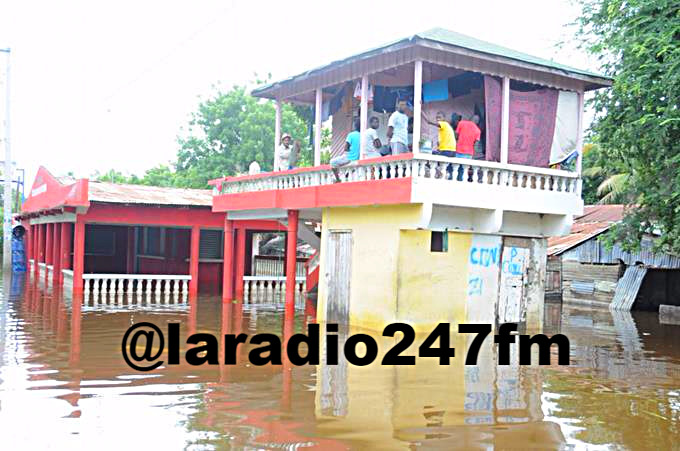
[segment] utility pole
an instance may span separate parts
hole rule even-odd
[[[6,89],[5,108],[5,132],[4,139],[5,149],[4,172],[4,192],[3,199],[4,203],[3,232],[3,267],[5,271],[9,271],[12,263],[11,247],[12,205],[12,182],[13,178],[12,169],[12,163],[10,141],[10,48],[0,49],[0,52],[6,53],[6,70],[5,85]]]

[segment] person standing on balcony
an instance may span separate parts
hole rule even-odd
[[[278,151],[279,159],[279,170],[283,171],[293,169],[296,165],[300,144],[298,140],[293,143],[291,136],[288,134],[284,134],[281,140],[281,144]]]
[[[360,119],[356,119],[354,126],[354,130],[346,136],[345,150],[342,154],[335,157],[329,161],[337,182],[341,181],[339,176],[338,169],[339,167],[347,165],[355,161],[359,160],[360,154],[360,142],[361,138],[360,129],[361,126]]]
[[[475,143],[479,141],[481,137],[481,131],[476,124],[479,123],[479,116],[473,115],[471,120],[461,120],[456,127],[456,133],[458,137],[457,143],[456,156],[460,158],[466,158],[473,159]]]
[[[397,109],[390,117],[388,121],[388,126],[387,135],[392,155],[408,153],[408,117],[406,113],[408,109],[406,100],[400,99],[397,103]]]
[[[377,130],[379,127],[379,119],[374,116],[370,118],[369,127],[366,131],[364,137],[364,144],[365,152],[361,159],[377,158],[382,156],[380,150],[382,146],[381,142],[377,134]]]
[[[456,157],[456,139],[453,128],[446,120],[443,112],[440,111],[436,113],[436,122],[430,121],[423,113],[423,118],[425,122],[433,126],[437,126],[439,129],[437,150],[431,152],[435,155],[440,155],[450,157]]]

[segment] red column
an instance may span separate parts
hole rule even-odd
[[[192,226],[191,232],[190,253],[190,270],[191,280],[189,286],[189,296],[195,296],[198,292],[199,261],[199,252],[200,230],[200,226]]]
[[[296,258],[297,238],[298,227],[299,211],[297,210],[288,210],[288,221],[286,241],[286,290],[285,294],[286,298],[285,305],[286,310],[294,309],[295,301]]]
[[[73,238],[72,227],[72,223],[61,223],[61,235],[60,239],[61,249],[60,261],[62,269],[72,269],[71,259],[72,243]],[[63,282],[63,273],[60,277],[60,281]]]
[[[234,267],[233,263],[234,243],[234,234],[233,221],[226,218],[225,216],[224,232],[223,265],[223,289],[222,296],[223,302],[229,302],[233,300],[234,296]]]
[[[243,279],[245,275],[246,244],[246,237],[247,229],[243,228],[237,228],[238,231],[236,239],[236,249],[235,256],[236,254],[235,269],[235,285],[234,290],[236,299],[243,300],[244,292]]]
[[[45,241],[45,262],[48,266],[52,264],[53,250],[53,245],[52,241],[53,237],[53,228],[54,224],[50,223],[49,222],[46,226]]]
[[[39,275],[39,267],[38,262],[44,262],[44,224],[37,224],[37,235],[36,258],[36,262],[34,269],[34,273],[37,278]]]
[[[26,253],[27,265],[33,258],[33,239],[32,228],[30,224],[26,224],[25,229],[26,227],[26,232],[24,240],[26,244]]]
[[[85,224],[81,218],[77,217],[74,229],[73,275],[73,289],[74,295],[82,293],[84,286],[83,282],[84,264],[85,238]]]
[[[52,279],[53,287],[58,285],[60,281],[61,277],[61,268],[62,270],[61,261],[61,235],[62,223],[55,223],[53,229],[54,232],[53,237],[53,277]]]

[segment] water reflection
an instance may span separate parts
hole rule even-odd
[[[339,365],[295,366],[284,357],[282,366],[252,366],[247,359],[251,345],[239,345],[236,365],[191,366],[184,364],[163,367],[151,373],[137,373],[128,368],[120,354],[120,341],[125,330],[134,322],[149,321],[165,329],[168,322],[180,322],[182,338],[197,331],[216,335],[265,332],[279,334],[284,344],[316,317],[311,303],[298,312],[222,303],[217,298],[199,298],[180,308],[151,302],[142,309],[121,308],[116,301],[92,309],[47,286],[42,279],[4,278],[0,326],[0,428],[13,433],[3,435],[3,444],[37,448],[112,444],[137,448],[144,446],[232,448],[407,448],[415,446],[464,449],[527,448],[553,449],[573,445],[595,445],[671,449],[680,424],[678,326],[660,325],[653,314],[634,315],[546,306],[546,332],[566,334],[571,340],[572,366],[528,367],[496,365],[497,352],[488,339],[482,349],[477,366],[463,366],[465,342],[454,341],[457,353],[450,366],[440,366],[435,358],[418,359],[416,366],[383,366],[378,363],[385,351],[400,339],[360,330],[341,330],[337,337],[341,347],[348,333],[369,333],[379,342],[378,362],[364,367],[348,365],[342,358]],[[409,348],[415,356],[417,343]]]

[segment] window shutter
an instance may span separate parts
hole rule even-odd
[[[199,255],[199,259],[222,259],[223,251],[223,232],[219,230],[200,230]]]

